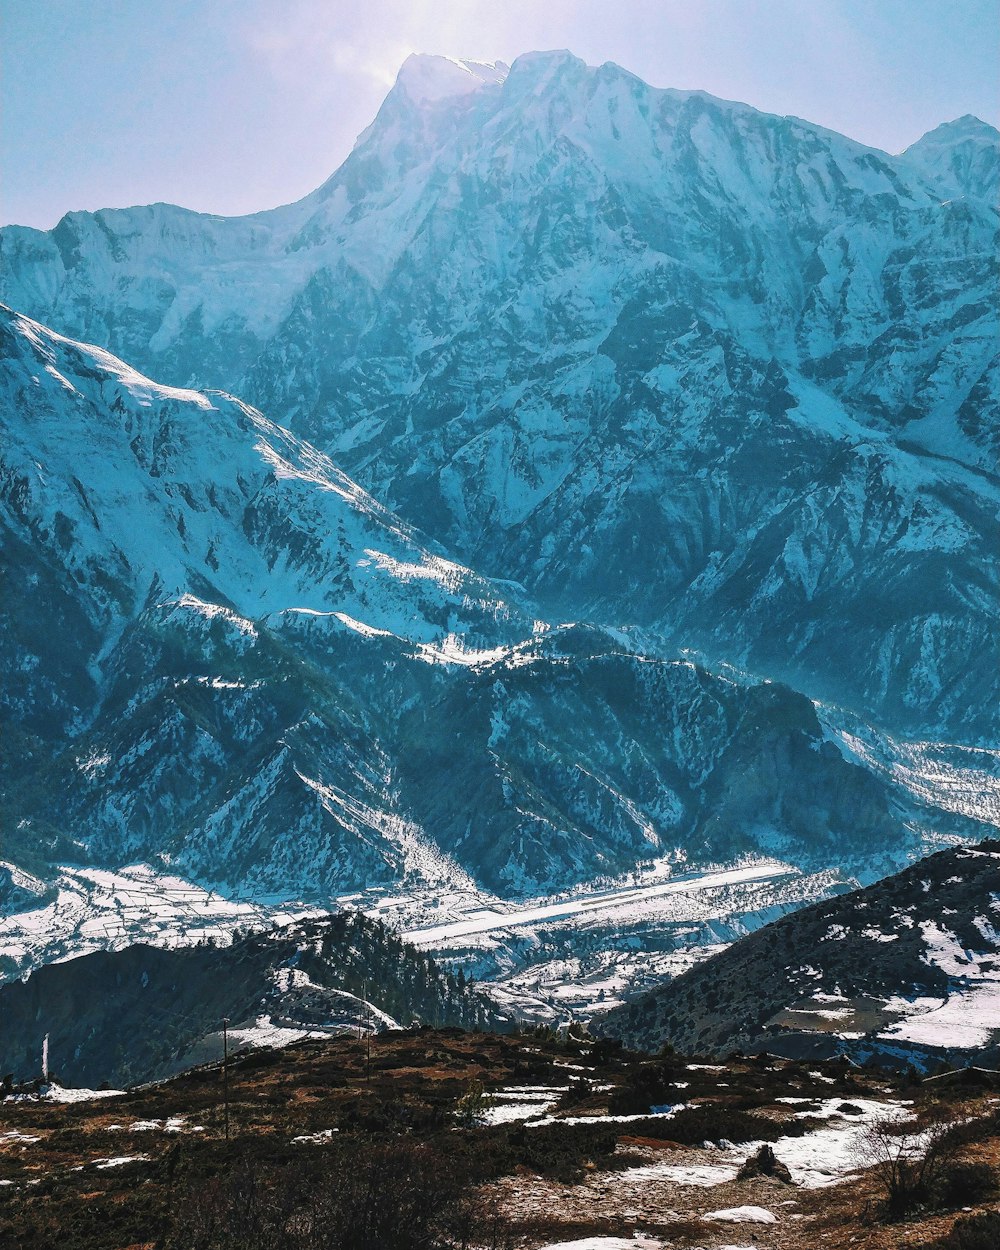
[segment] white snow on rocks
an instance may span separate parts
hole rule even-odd
[[[748,1205],[732,1208],[722,1209],[707,1213],[703,1218],[709,1221],[718,1221],[742,1223],[757,1223],[772,1224],[777,1222],[777,1217],[770,1211],[760,1206]]]
[[[236,927],[288,922],[317,914],[316,910],[270,902],[233,899],[198,886],[148,864],[135,864],[114,871],[90,867],[64,867],[55,882],[55,898],[41,907],[0,917],[0,946],[6,955],[28,967],[63,960],[100,949],[118,949],[140,940],[150,944],[168,946],[194,944],[203,940],[228,941]]]
[[[510,67],[502,61],[491,63],[455,59],[445,56],[414,53],[405,60],[399,71],[396,82],[397,89],[402,89],[413,103],[437,102],[467,95],[489,85],[499,85],[505,80]]]
[[[566,1086],[559,1087],[545,1086],[520,1086],[505,1088],[490,1094],[491,1104],[486,1111],[484,1118],[486,1123],[493,1125],[544,1117],[566,1090]]]
[[[160,1132],[175,1133],[185,1131],[197,1132],[204,1130],[199,1126],[188,1128],[186,1116],[175,1116],[164,1119],[149,1119],[136,1121],[131,1124],[130,1131],[135,1132]]]
[[[84,1088],[66,1088],[53,1083],[45,1096],[50,1101],[69,1104],[125,1096],[126,1091],[109,1089],[96,1090]]]
[[[854,1099],[851,1103],[861,1109],[859,1114],[846,1117],[835,1111],[843,1099],[825,1101],[818,1113],[799,1112],[799,1116],[813,1114],[831,1121],[829,1125],[800,1136],[784,1136],[770,1144],[777,1158],[789,1168],[793,1181],[805,1188],[821,1188],[836,1184],[860,1168],[857,1148],[858,1132],[862,1126],[876,1118],[908,1119],[912,1113],[909,1104],[876,1101],[872,1099]],[[728,1148],[726,1163],[693,1163],[659,1162],[624,1171],[621,1175],[633,1180],[668,1180],[680,1185],[707,1187],[734,1181],[744,1160],[757,1153],[764,1142],[749,1142]]]

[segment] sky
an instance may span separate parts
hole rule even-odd
[[[0,221],[51,228],[66,211],[167,201],[218,214],[246,213],[299,199],[330,176],[376,113],[403,60],[412,50],[507,63],[526,50],[567,48],[591,64],[615,61],[655,86],[699,89],[779,114],[794,114],[895,153],[941,122],[969,112],[1000,126],[1000,0],[0,0]]]

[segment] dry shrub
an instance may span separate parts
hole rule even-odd
[[[968,1207],[983,1201],[997,1190],[997,1170],[985,1162],[954,1162],[943,1169],[933,1188],[933,1197],[936,1205],[948,1208]]]
[[[955,1157],[969,1140],[967,1127],[950,1119],[939,1109],[924,1125],[913,1127],[890,1117],[881,1117],[871,1121],[858,1133],[858,1155],[860,1163],[871,1171],[883,1191],[884,1213],[891,1217],[900,1217],[920,1204],[931,1201],[954,1163]]]
[[[180,1215],[168,1244],[171,1250],[372,1250],[462,1250],[470,1245],[498,1250],[508,1244],[506,1223],[496,1208],[480,1196],[467,1174],[451,1158],[427,1145],[401,1141],[386,1145],[352,1143],[352,1148],[324,1152],[321,1165],[275,1167],[247,1161],[192,1190],[180,1204]]]
[[[681,1091],[675,1082],[686,1072],[683,1064],[669,1057],[664,1060],[643,1064],[629,1069],[622,1084],[613,1090],[609,1097],[609,1112],[615,1115],[648,1113],[652,1105],[676,1104],[682,1100]]]
[[[738,1145],[750,1141],[776,1141],[779,1137],[805,1134],[805,1128],[801,1120],[779,1121],[720,1104],[701,1104],[684,1110],[669,1118],[654,1118],[636,1121],[629,1125],[629,1130],[633,1135],[676,1142],[685,1145],[699,1145],[705,1141],[717,1142],[725,1139]]]
[[[1000,1212],[985,1212],[980,1214],[958,1218],[950,1232],[943,1237],[925,1246],[923,1250],[995,1250],[1000,1244]]]

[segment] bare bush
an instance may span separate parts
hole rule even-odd
[[[902,1124],[892,1117],[881,1117],[873,1120],[858,1132],[858,1161],[871,1171],[883,1190],[886,1212],[893,1216],[901,1215],[928,1198],[943,1172],[964,1143],[963,1127],[939,1114],[924,1124],[916,1127]]]

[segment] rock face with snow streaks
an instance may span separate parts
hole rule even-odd
[[[774,117],[699,93],[653,89],[612,64],[591,69],[566,52],[523,55],[511,68],[411,57],[377,117],[334,177],[303,202],[232,221],[164,206],[69,215],[50,233],[11,227],[0,233],[1,289],[9,303],[71,334],[101,342],[161,379],[230,388],[331,454],[356,480],[480,572],[522,582],[554,616],[646,625],[668,640],[870,713],[895,731],[987,740],[997,692],[995,639],[998,428],[996,210],[997,132],[971,117],[942,126],[895,158],[798,119]]]
[[[251,894],[322,899],[340,891],[407,880],[440,887],[482,882],[505,893],[558,889],[668,855],[706,862],[779,852],[793,863],[873,873],[913,850],[906,822],[952,830],[976,809],[937,810],[934,796],[896,783],[896,746],[870,726],[828,726],[808,699],[787,687],[722,674],[650,651],[643,631],[540,622],[525,607],[518,589],[485,580],[447,559],[342,475],[326,457],[228,395],[161,388],[101,351],[63,338],[16,314],[4,313],[0,331],[6,389],[0,450],[0,530],[10,593],[3,598],[4,808],[7,858],[42,877],[53,862],[158,863],[195,881]]]

